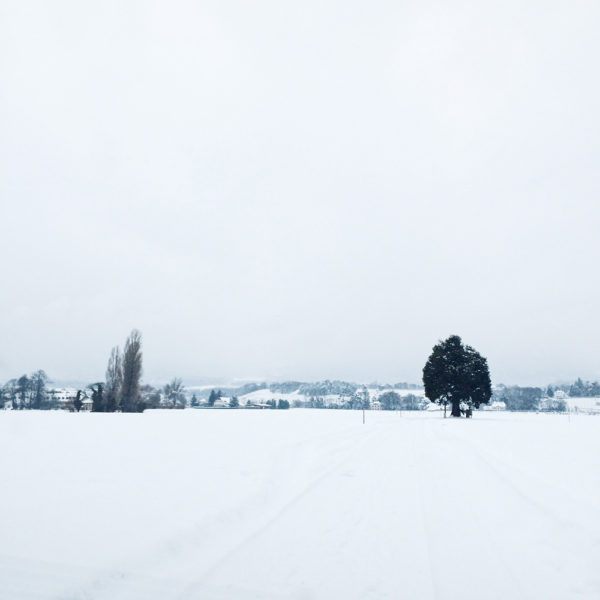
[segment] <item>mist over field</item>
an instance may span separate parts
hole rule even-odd
[[[471,3],[310,1],[295,5],[263,0],[256,2],[105,2],[93,7],[70,0],[54,2],[4,0],[0,9],[0,76],[4,83],[0,101],[0,244],[4,285],[0,301],[0,381],[42,368],[56,379],[101,380],[108,351],[135,326],[145,334],[146,376],[159,380],[172,377],[277,380],[419,381],[424,358],[436,341],[456,332],[489,358],[497,382],[525,385],[600,377],[597,267],[600,220],[597,177],[600,91],[596,70],[600,8],[595,2],[492,1],[478,7]]]

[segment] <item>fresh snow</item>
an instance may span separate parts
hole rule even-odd
[[[579,411],[596,412],[600,413],[600,398],[596,397],[567,397],[563,399],[567,402],[567,403],[571,411]]]
[[[442,419],[439,412],[391,413],[368,411],[365,426],[360,411],[294,410],[283,411],[148,411],[142,414],[77,414],[62,412],[0,411],[0,599],[5,600],[53,599],[68,600],[408,599],[413,600],[597,599],[600,595],[600,418],[594,416],[476,412],[472,420]]]

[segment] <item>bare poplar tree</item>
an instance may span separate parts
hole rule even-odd
[[[122,362],[122,371],[123,375],[121,393],[121,410],[124,412],[140,412],[144,409],[140,394],[140,382],[142,370],[141,334],[138,330],[134,329],[126,340]]]
[[[112,349],[107,368],[106,375],[106,383],[104,392],[105,412],[114,412],[119,408],[121,400],[121,395],[123,378],[122,361],[118,345]]]

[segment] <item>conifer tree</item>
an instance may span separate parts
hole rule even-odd
[[[208,400],[208,406],[213,407],[216,401],[219,397],[216,391],[213,388],[210,393]]]
[[[466,404],[469,409],[478,408],[482,404],[487,404],[491,397],[491,384],[487,360],[471,347],[462,345],[461,337],[454,335],[435,346],[423,370],[423,379],[426,397],[431,401],[443,405],[452,404],[452,416],[461,417],[461,403]]]
[[[82,392],[81,390],[77,390],[76,396],[73,402],[73,406],[76,412],[80,412],[81,408],[83,407]]]

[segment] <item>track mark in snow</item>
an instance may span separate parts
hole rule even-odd
[[[550,489],[548,484],[537,477],[530,477],[519,483],[506,473],[507,469],[498,467],[499,459],[492,458],[490,453],[481,449],[472,442],[453,434],[447,444],[460,451],[464,465],[471,464],[480,470],[482,485],[485,481],[486,489],[482,496],[492,498],[492,490],[496,490],[495,497],[504,499],[504,504],[492,512],[481,498],[476,498],[473,508],[473,514],[495,549],[497,558],[518,583],[524,598],[536,598],[537,590],[531,582],[542,580],[554,582],[550,586],[551,592],[545,597],[560,600],[575,593],[592,594],[598,589],[598,578],[589,577],[594,571],[594,547],[598,547],[599,541],[597,511],[593,510],[585,525],[574,520],[570,513],[578,503],[565,501],[562,489]],[[562,503],[553,507],[547,505],[549,498],[556,502],[557,497],[563,498]],[[531,482],[531,489],[524,489],[524,481]],[[492,531],[490,523],[493,519],[497,529]],[[585,554],[580,551],[582,547],[590,548]]]
[[[416,467],[415,470],[418,493],[420,511],[419,512],[421,527],[423,531],[425,540],[426,556],[428,564],[433,598],[438,600],[440,596],[439,591],[439,585],[433,561],[431,548],[432,534],[429,523],[429,520],[426,514],[426,503],[424,491],[423,473],[421,468]],[[411,445],[413,461],[415,465],[422,465],[422,455],[420,455],[421,460],[418,459],[415,447],[415,432],[413,428],[411,432]],[[421,427],[421,433],[423,433],[423,427]]]
[[[353,434],[336,450],[336,454],[342,454],[342,458],[329,467],[325,471],[314,478],[299,491],[297,491],[283,504],[275,509],[273,514],[257,527],[254,528],[240,539],[216,560],[207,567],[203,569],[201,574],[193,582],[188,582],[184,590],[177,596],[178,600],[184,600],[203,596],[196,596],[202,589],[206,578],[224,564],[235,554],[250,544],[268,530],[294,507],[301,503],[304,498],[314,492],[344,465],[352,460],[353,456],[345,451],[353,444],[353,451],[359,450],[377,431],[373,430],[364,433],[358,445]]]
[[[248,503],[211,515],[184,531],[179,531],[168,539],[161,541],[146,554],[129,561],[123,567],[97,576],[86,585],[74,590],[65,591],[65,597],[81,600],[115,600],[149,594],[156,598],[155,590],[165,590],[158,597],[162,599],[178,597],[195,587],[211,572],[226,562],[229,557],[268,529],[289,510],[325,481],[348,460],[348,449],[365,444],[374,431],[362,431],[358,445],[355,426],[334,433],[310,435],[301,441],[276,449],[278,457],[263,485]],[[342,456],[342,458],[297,488],[280,490],[278,486],[283,474],[296,467],[293,461],[302,456],[302,449],[308,450],[321,449],[321,441],[326,441],[330,456]],[[194,563],[194,557],[200,553],[208,554],[213,559],[208,562],[201,555]],[[147,577],[147,572],[155,573],[157,577]],[[222,547],[215,554],[214,549],[221,543]],[[310,463],[299,465],[306,468]]]

